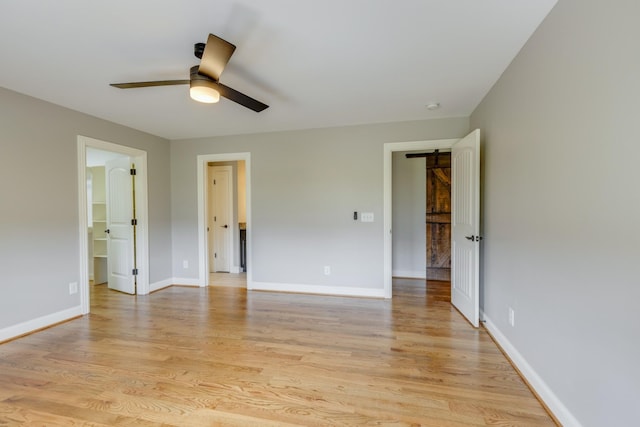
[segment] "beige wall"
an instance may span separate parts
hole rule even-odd
[[[640,147],[636,134],[639,115],[640,83],[640,24],[640,1],[599,1],[561,0],[470,118],[472,126],[484,130],[484,181],[483,185],[484,251],[484,312],[575,418],[585,426],[632,426],[640,421],[640,325],[639,232],[636,226],[640,213],[639,169]],[[507,323],[508,306],[515,309],[515,328]]]

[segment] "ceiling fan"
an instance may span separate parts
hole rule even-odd
[[[205,103],[214,103],[219,101],[220,95],[256,112],[262,111],[269,106],[229,87],[219,83],[220,76],[235,50],[236,46],[210,33],[206,43],[198,43],[194,44],[194,55],[201,59],[200,65],[191,67],[189,80],[170,80],[123,83],[113,83],[109,85],[120,89],[189,84],[191,98],[197,101]]]

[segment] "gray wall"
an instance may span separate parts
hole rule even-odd
[[[426,278],[426,226],[425,222],[426,202],[426,171],[424,158],[406,158],[405,152],[393,152],[392,157],[392,222],[393,235],[392,240],[392,270],[394,276]]]
[[[640,420],[640,277],[638,269],[640,258],[638,222],[640,215],[640,146],[637,134],[640,93],[640,1],[599,1],[561,0],[470,118],[472,127],[484,131],[484,311],[580,422],[587,426],[632,426]],[[508,306],[515,308],[515,328],[507,325]]]
[[[169,187],[169,145],[168,141],[42,101],[0,88],[0,271],[2,275],[0,289],[0,329],[80,305],[79,294],[69,295],[68,284],[79,280],[79,237],[77,167],[77,136],[82,135],[148,151],[150,275],[151,282],[171,278],[170,194],[165,190]]]
[[[281,284],[298,284],[334,287],[346,286],[373,289],[383,289],[383,241],[382,222],[383,200],[383,143],[392,142],[462,137],[468,132],[468,118],[450,119],[233,136],[171,142],[173,241],[174,277],[198,278],[198,264],[196,155],[251,151],[253,266],[253,281]],[[352,218],[353,211],[375,213],[375,223],[354,222]],[[325,265],[332,266],[332,274],[326,277],[322,271]],[[191,268],[185,271],[180,263],[187,258]]]

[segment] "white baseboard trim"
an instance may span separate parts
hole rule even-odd
[[[569,410],[560,400],[533,368],[504,335],[484,312],[480,313],[485,322],[485,327],[501,347],[538,395],[543,401],[561,424],[565,427],[581,427],[582,425]]]
[[[175,277],[170,279],[172,285],[191,286],[196,286],[200,287],[203,286],[198,278],[177,278]]]
[[[37,330],[77,317],[82,315],[81,305],[75,307],[30,320],[6,328],[0,329],[0,342],[6,341]]]
[[[230,269],[230,274],[239,274],[241,271],[239,266],[232,266]]]
[[[254,281],[247,284],[247,289],[252,290],[301,293],[326,295],[377,298],[384,298],[385,294],[383,289],[375,289],[351,287],[322,286],[316,285],[283,283],[261,282]]]
[[[415,270],[394,270],[396,269],[392,270],[392,276],[394,277],[405,278],[426,279],[426,271]]]
[[[170,286],[173,284],[175,279],[171,278],[169,278],[158,282],[152,283],[149,286],[149,292],[153,292]]]

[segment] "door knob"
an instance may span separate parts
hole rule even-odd
[[[223,225],[225,226],[221,226],[224,228],[228,228],[228,225]]]

